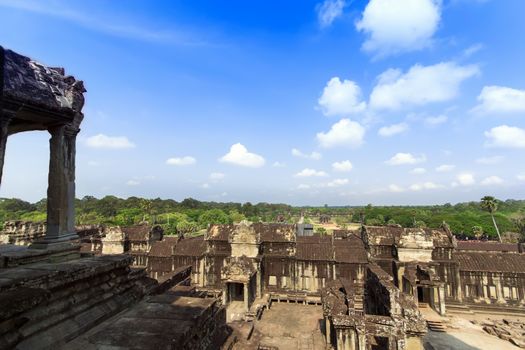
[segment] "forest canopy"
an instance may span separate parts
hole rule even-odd
[[[196,232],[204,229],[210,224],[216,223],[229,224],[246,219],[253,222],[283,222],[296,223],[303,213],[305,222],[317,222],[320,215],[325,214],[332,216],[331,220],[341,226],[352,223],[364,223],[368,225],[377,225],[398,224],[405,227],[423,227],[438,228],[445,222],[456,236],[471,237],[485,235],[492,238],[497,236],[490,213],[483,209],[478,202],[424,206],[357,206],[331,207],[326,205],[321,207],[296,207],[285,204],[259,203],[234,203],[204,202],[191,198],[187,198],[179,202],[171,199],[149,199],[134,197],[124,199],[109,195],[99,199],[92,196],[86,196],[75,201],[76,221],[77,225],[99,224],[127,226],[146,221],[163,225],[167,234]],[[46,221],[46,199],[33,203],[14,198],[0,198],[0,223],[10,220]],[[515,232],[525,237],[525,201],[521,200],[498,201],[498,208],[494,217],[501,232]]]

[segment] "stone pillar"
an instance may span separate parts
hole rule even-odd
[[[497,303],[500,304],[506,304],[506,300],[504,298],[503,291],[503,287],[501,281],[501,277],[499,276],[495,277],[493,277],[493,280],[496,285],[497,299]]]
[[[336,331],[337,339],[337,350],[344,350],[344,346],[343,332],[341,329],[337,329]]]
[[[248,283],[244,283],[244,303],[245,311],[248,311],[249,309],[249,292]]]
[[[331,344],[331,327],[330,320],[327,315],[325,318],[325,333],[326,345]]]
[[[458,301],[461,302],[462,302],[463,298],[462,283],[460,275],[459,267],[456,267],[455,275],[456,283],[456,296]]]
[[[348,343],[348,349],[352,350],[356,350],[356,336],[357,338],[356,330],[352,328],[351,328],[347,331],[349,332]]]
[[[262,274],[260,270],[260,268],[256,276],[256,290],[257,298],[261,298],[262,296]]]
[[[0,186],[2,179],[4,162],[5,156],[6,146],[8,135],[8,130],[9,124],[12,118],[10,114],[0,111]]]
[[[68,246],[71,240],[78,239],[75,229],[75,213],[74,209],[75,195],[75,166],[76,136],[79,130],[66,125],[62,125],[48,129],[51,135],[50,144],[50,162],[48,180],[47,203],[47,230],[45,239],[32,245],[32,248],[46,248],[60,246]]]
[[[223,287],[222,304],[226,306],[228,304],[229,300],[229,286],[227,282],[225,282]]]
[[[445,301],[445,289],[444,285],[442,285],[437,288],[439,304],[439,313],[441,316],[445,316],[446,312]]]

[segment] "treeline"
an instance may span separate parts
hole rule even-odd
[[[364,223],[370,225],[379,225],[398,224],[405,227],[439,227],[445,222],[458,237],[486,236],[497,237],[490,213],[482,209],[479,202],[473,202],[428,206],[368,206],[322,207],[294,207],[284,204],[257,203],[234,203],[204,202],[189,198],[179,202],[169,199],[147,199],[136,197],[124,199],[113,196],[107,196],[100,199],[90,196],[75,200],[75,204],[77,224],[131,225],[146,221],[163,225],[167,234],[188,233],[203,230],[211,223],[233,223],[246,219],[253,222],[297,222],[302,213],[306,222],[318,223],[320,215],[325,214],[331,216],[331,220],[342,226],[352,223]],[[0,222],[11,220],[45,221],[46,217],[46,199],[31,203],[18,199],[2,198],[0,202]],[[525,238],[525,201],[521,200],[497,201],[497,209],[493,214],[501,233],[515,232]]]
[[[166,233],[170,234],[195,232],[206,228],[208,224],[217,223],[226,224],[240,221],[245,219],[255,222],[263,221],[268,222],[275,221],[278,216],[284,220],[292,220],[292,215],[297,214],[299,210],[284,204],[259,203],[254,205],[248,202],[243,204],[235,203],[202,202],[191,198],[187,198],[180,202],[169,199],[147,199],[135,197],[124,199],[113,196],[106,196],[100,199],[89,195],[75,201],[76,221],[77,225],[94,224],[119,225],[126,226],[140,223],[144,221],[163,225]],[[0,223],[10,220],[46,221],[46,200],[43,199],[35,203],[31,203],[18,199],[1,198],[0,203]]]

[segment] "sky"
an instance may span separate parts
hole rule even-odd
[[[83,123],[77,141],[76,191],[79,199],[85,195],[184,199],[190,197],[205,201],[278,202],[299,205],[359,205],[438,204],[477,200],[485,195],[517,199],[525,199],[525,0],[359,0],[291,1],[126,1],[0,0],[0,45],[48,65],[66,67],[66,73],[84,81],[87,89]],[[40,131],[9,136],[0,197],[15,197],[33,201],[46,197],[50,134]]]

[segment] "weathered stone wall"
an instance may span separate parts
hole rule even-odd
[[[44,237],[46,230],[46,224],[41,222],[21,221],[8,221],[4,223],[4,230],[0,234],[0,244],[12,244],[26,246],[31,244],[38,239]]]

